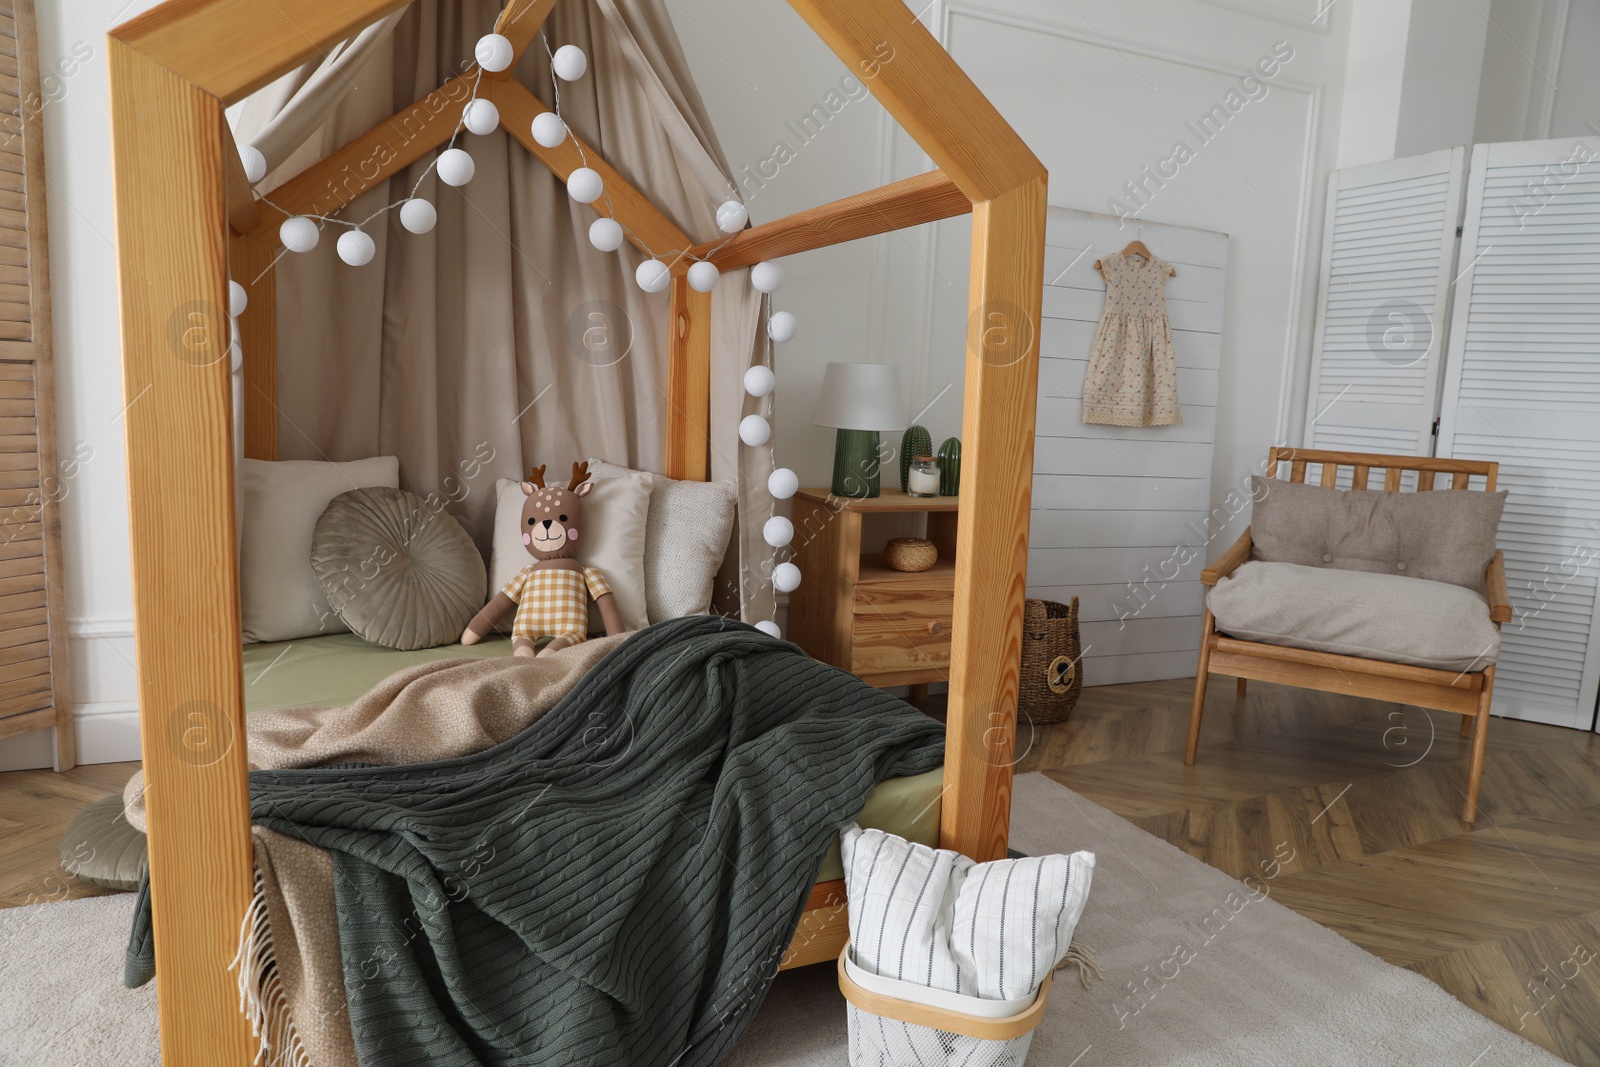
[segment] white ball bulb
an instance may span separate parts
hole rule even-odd
[[[774,516],[766,521],[763,528],[763,537],[768,545],[775,548],[781,548],[790,544],[794,534],[794,529],[790,520],[782,516]]]
[[[230,342],[230,371],[237,372],[241,370],[243,362],[242,348],[238,340],[235,339]]]
[[[370,236],[360,230],[351,230],[341,236],[337,243],[337,252],[341,260],[351,266],[364,266],[375,257],[375,242]]]
[[[747,446],[756,447],[763,445],[770,439],[771,433],[770,424],[765,417],[758,414],[754,414],[744,417],[740,422],[738,430],[741,441]]]
[[[658,260],[651,259],[642,262],[636,271],[636,282],[642,290],[648,293],[657,293],[665,290],[670,282],[671,277],[669,268],[663,263]]]
[[[768,481],[768,490],[773,499],[782,500],[791,498],[799,488],[799,480],[797,475],[793,470],[786,468],[777,468],[770,475]]]
[[[236,318],[243,314],[248,305],[248,294],[244,286],[230,278],[229,285],[229,298],[230,316]]]
[[[560,116],[553,112],[544,112],[532,119],[531,130],[534,140],[543,147],[553,149],[562,144],[567,138],[568,128]]]
[[[603,217],[595,220],[589,228],[588,235],[591,245],[602,252],[614,252],[622,245],[625,236],[622,226],[613,218]]]
[[[440,180],[453,187],[461,187],[471,181],[475,172],[475,164],[471,156],[464,149],[450,148],[439,155],[436,166]]]
[[[768,324],[768,334],[775,341],[781,343],[792,340],[798,333],[798,322],[794,315],[784,310],[771,315]]]
[[[785,562],[774,568],[772,579],[774,587],[779,593],[789,593],[794,591],[801,583],[802,574],[799,568],[791,562]]]
[[[711,292],[716,286],[720,277],[720,270],[712,263],[705,261],[700,261],[691,265],[687,272],[687,280],[689,287],[701,293]]]
[[[509,38],[497,33],[490,33],[477,40],[474,53],[477,64],[484,70],[490,72],[498,72],[506,70],[515,59],[515,50]]]
[[[419,198],[413,198],[408,200],[401,206],[399,214],[402,226],[409,232],[418,235],[430,232],[437,224],[437,211],[430,201]]]
[[[253,185],[259,182],[265,177],[267,170],[267,164],[264,154],[258,149],[252,145],[247,144],[239,147],[240,158],[247,181]]]
[[[309,253],[317,247],[320,237],[320,231],[315,221],[302,215],[286,219],[280,226],[279,236],[282,243],[289,251],[297,253]]]
[[[765,634],[775,639],[781,639],[781,630],[775,622],[768,620],[763,620],[754,624],[755,628]]]
[[[463,124],[472,134],[485,135],[492,133],[498,128],[500,119],[498,108],[492,101],[484,99],[475,99],[468,104],[463,113]]]
[[[752,397],[761,398],[771,393],[775,385],[775,376],[772,370],[764,366],[755,366],[747,370],[743,378],[745,391]]]
[[[736,200],[731,200],[721,204],[717,211],[717,225],[722,232],[731,234],[739,232],[747,224],[749,217],[748,210],[744,204]]]
[[[784,279],[784,270],[775,262],[765,261],[756,264],[752,269],[750,276],[752,283],[757,290],[764,293],[772,293],[781,285]]]
[[[586,72],[588,63],[587,58],[582,49],[574,45],[566,44],[557,49],[553,55],[552,66],[555,74],[563,80],[571,82],[582,78]]]
[[[604,190],[603,179],[597,171],[587,167],[580,167],[570,173],[567,180],[567,188],[570,198],[579,203],[588,204],[598,200]]]

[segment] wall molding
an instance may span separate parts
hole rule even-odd
[[[69,638],[86,640],[95,639],[130,638],[134,637],[134,618],[131,614],[120,614],[84,615],[69,617],[67,627]]]
[[[1309,257],[1324,254],[1308,235],[1321,231],[1311,225],[1320,199],[1314,194],[1316,149],[1320,138],[1323,85],[1279,74],[1270,84],[1306,97],[1305,133],[1300,155],[1300,178],[1297,202],[1286,218],[1291,218],[1302,252],[1295,258],[1289,286],[1294,297],[1289,309],[1280,364],[1280,386],[1275,423],[1279,441],[1288,441],[1298,389],[1299,368],[1309,365],[1311,336],[1305,319],[1316,298],[1316,272],[1308,272]],[[1229,77],[1243,74],[1248,68],[1228,60],[1109,35],[1046,18],[999,9],[971,0],[934,0],[939,42],[952,54],[954,20],[959,16],[1028,32],[1036,32],[1101,49],[1124,52]],[[1220,6],[1260,6],[1248,0],[1204,0]],[[930,274],[929,316],[934,297]],[[1180,220],[1164,220],[1175,225],[1184,225]],[[1052,206],[1071,207],[1076,206],[1052,202]]]
[[[1338,0],[1305,0],[1292,6],[1288,4],[1271,0],[1200,0],[1204,3],[1327,36],[1331,32],[1332,16],[1331,9]]]

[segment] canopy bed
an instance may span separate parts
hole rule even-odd
[[[462,120],[460,87],[447,84],[406,110],[407,122],[383,122],[261,199],[247,179],[223,109],[407,4],[401,0],[172,0],[114,30],[109,39],[133,572],[153,924],[164,1062],[244,1065],[256,1048],[228,968],[252,894],[249,790],[245,744],[233,399],[227,354],[229,277],[249,282],[250,303],[239,321],[247,386],[242,412],[244,455],[264,461],[278,458],[275,260],[281,224],[288,215],[329,213],[448,141]],[[705,260],[724,270],[970,212],[973,220],[961,488],[939,844],[984,861],[1006,854],[1031,482],[1046,193],[1043,166],[900,0],[791,0],[791,5],[928,152],[935,172],[698,244],[588,146],[570,138],[552,150],[529,133],[545,105],[507,73],[471,68],[459,77],[496,106],[509,134],[563,179],[584,165],[600,173],[627,239],[650,255],[671,248],[665,474],[682,480],[708,477],[712,294],[689,285],[689,268]],[[783,966],[832,960],[847,937],[842,880],[815,886]],[[494,27],[519,54],[534,39],[556,0],[510,0]]]

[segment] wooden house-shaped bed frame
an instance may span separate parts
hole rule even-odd
[[[228,278],[253,282],[242,330],[246,455],[276,459],[275,257],[282,213],[253,196],[223,109],[407,3],[403,0],[172,0],[111,31],[109,43],[134,609],[163,1062],[244,1066],[256,1051],[229,967],[253,888],[241,656],[228,305]],[[1030,502],[1046,203],[1045,168],[901,0],[788,0],[797,12],[863,82],[936,163],[938,170],[698,246],[586,145],[626,229],[656,249],[688,250],[727,269],[971,212],[973,228],[963,426],[965,476],[961,485],[941,844],[985,861],[1006,854]],[[381,124],[269,194],[288,211],[329,213],[448,141],[468,93],[449,82],[392,121]],[[671,264],[667,472],[674,478],[707,478],[711,299],[686,285],[687,256]],[[508,71],[483,74],[479,93],[498,105],[505,130],[564,179],[581,161],[571,141],[549,150],[532,141],[529,123],[545,106]],[[843,883],[817,886],[784,963],[791,967],[833,958],[846,940]],[[522,53],[556,0],[510,0],[495,26]],[[895,61],[873,62],[887,44]]]

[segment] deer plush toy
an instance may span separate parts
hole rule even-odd
[[[545,487],[543,466],[534,469],[520,487],[526,497],[521,514],[522,541],[534,561],[522,570],[470,621],[460,639],[463,646],[477,643],[514,605],[513,644],[515,656],[535,656],[537,639],[552,638],[542,651],[551,652],[586,640],[589,598],[593,596],[608,636],[623,632],[624,626],[612,592],[600,571],[577,560],[584,521],[584,499],[592,490],[587,464],[574,463],[572,480],[567,488]]]

